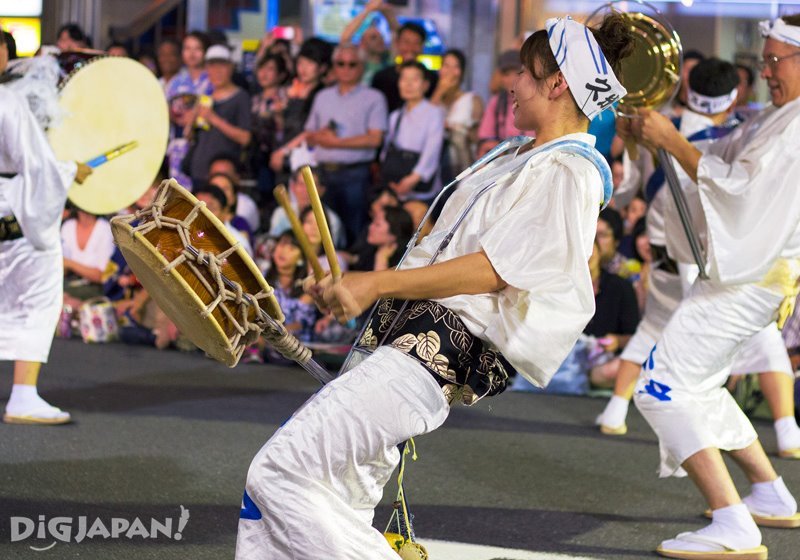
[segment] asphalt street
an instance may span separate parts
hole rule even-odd
[[[40,382],[40,392],[48,400],[73,414],[74,424],[57,427],[0,425],[0,559],[198,560],[232,558],[244,482],[250,460],[267,439],[319,386],[299,368],[244,364],[232,370],[198,354],[118,345],[86,345],[78,341],[57,340]],[[406,484],[420,538],[556,554],[558,558],[652,559],[659,541],[703,525],[704,502],[687,479],[659,479],[656,474],[658,452],[655,437],[636,410],[630,413],[627,437],[601,436],[592,423],[604,405],[604,399],[506,393],[470,408],[456,406],[442,429],[417,440],[418,460],[407,468]],[[800,530],[763,529],[771,560],[800,559]],[[775,464],[795,494],[800,494],[800,463],[775,458]],[[396,487],[391,483],[376,514],[376,526],[385,526]],[[770,422],[755,423],[767,452],[775,451],[775,438]],[[0,403],[7,399],[11,383],[11,364],[0,363]],[[737,471],[733,477],[742,491],[748,486]]]

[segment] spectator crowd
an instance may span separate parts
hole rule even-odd
[[[517,49],[499,54],[488,100],[464,88],[471,64],[463,52],[452,48],[443,55],[438,73],[418,62],[426,41],[426,30],[415,23],[399,24],[389,4],[374,0],[346,28],[337,46],[315,37],[304,39],[298,29],[292,41],[266,34],[259,47],[251,77],[245,77],[234,58],[234,51],[221,34],[189,33],[179,41],[165,38],[151,55],[137,57],[157,74],[170,110],[170,137],[162,173],[135,206],[146,207],[162,178],[174,177],[208,206],[253,257],[277,295],[290,329],[305,343],[350,344],[356,332],[320,314],[300,287],[309,270],[284,210],[275,204],[271,191],[279,184],[287,185],[291,204],[316,250],[322,255],[321,241],[299,169],[306,164],[312,167],[343,270],[377,270],[395,266],[441,186],[505,138],[536,132],[516,130],[509,93],[521,63]],[[621,351],[635,330],[644,309],[649,275],[653,260],[645,226],[646,198],[643,191],[623,206],[615,203],[600,213],[590,268],[596,295],[596,314],[553,383],[553,390],[571,393],[613,387]],[[119,316],[123,341],[191,348],[165,316],[154,306],[115,248],[107,220],[70,208],[62,227],[66,281],[65,314],[98,295],[112,300]],[[627,178],[623,146],[614,133],[614,111],[609,109],[592,122],[589,132],[597,136],[597,147],[611,164],[615,187]],[[753,69],[740,65],[739,119],[752,114]],[[59,34],[59,47],[65,50],[89,46],[78,26],[68,25]],[[280,360],[261,341],[248,350],[245,361]],[[388,45],[376,26],[367,24],[379,12],[391,26],[392,40]],[[666,111],[677,117],[687,105],[685,87]],[[702,53],[685,52],[685,78]],[[113,44],[106,49],[109,55],[132,56],[123,45]],[[522,379],[516,388],[528,390]]]

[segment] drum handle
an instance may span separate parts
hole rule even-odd
[[[291,352],[292,355],[285,355],[285,357],[290,358],[303,368],[313,377],[322,384],[326,384],[334,379],[333,375],[311,357],[306,360],[302,360],[297,356],[297,352]],[[279,337],[285,339],[298,348],[306,349],[306,347],[290,333],[286,329],[284,325],[276,320],[264,310],[257,306],[261,318],[277,333]],[[237,284],[228,278],[223,274],[220,275],[223,282],[230,290],[237,291]],[[199,256],[199,252],[195,247],[188,245],[185,249],[196,258]],[[255,303],[252,296],[246,293],[241,294],[251,305]],[[208,264],[205,258],[203,264]],[[280,351],[280,347],[275,349]]]

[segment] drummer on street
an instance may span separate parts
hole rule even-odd
[[[27,100],[5,85],[0,85],[0,179],[0,284],[4,288],[0,292],[0,360],[15,361],[13,387],[2,419],[8,423],[43,424],[62,424],[70,421],[70,414],[49,404],[37,394],[37,382],[41,365],[47,361],[62,302],[63,262],[59,232],[61,216],[68,190],[74,180],[81,184],[92,171],[89,167],[81,163],[57,161],[44,133],[28,106]],[[0,32],[0,75],[5,71],[8,61],[8,52],[4,36]]]

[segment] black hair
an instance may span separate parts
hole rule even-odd
[[[9,60],[14,60],[18,58],[17,51],[16,41],[11,33],[7,31],[3,31],[0,35],[3,35],[3,40],[7,47]]]
[[[425,29],[420,25],[416,23],[412,22],[406,22],[398,28],[396,36],[399,38],[401,34],[405,31],[409,31],[419,36],[423,44],[424,44],[427,39],[427,33]]]
[[[620,242],[624,233],[624,225],[620,214],[614,209],[610,207],[605,207],[599,214],[598,220],[601,220],[607,223],[611,229],[616,243]]]
[[[388,224],[390,234],[394,235],[397,248],[389,259],[388,265],[391,269],[397,266],[404,250],[414,233],[414,224],[410,214],[403,208],[399,206],[385,206],[383,209],[385,219]]]
[[[4,32],[0,33],[0,45],[6,44],[6,36],[5,38],[6,33],[3,29],[3,31]]]
[[[128,47],[124,43],[117,41],[113,41],[115,42],[110,43],[106,49],[106,51],[110,50],[112,48],[123,48],[129,56],[131,53]]]
[[[788,25],[796,26],[800,26],[800,13],[796,13],[798,14],[785,15],[780,18]]]
[[[457,49],[449,49],[443,54],[442,58],[449,56],[453,56],[458,62],[461,72],[461,81],[463,82],[465,76],[466,68],[466,56],[461,50]]]
[[[420,71],[424,80],[429,80],[428,75],[428,71],[424,64],[415,60],[410,61],[406,61],[400,64],[398,68],[398,75],[405,69],[410,68],[414,68]]]
[[[191,37],[197,39],[201,44],[204,52],[208,49],[210,45],[210,41],[208,35],[202,31],[194,30],[185,35],[183,41]]]
[[[639,236],[647,234],[646,227],[646,216],[641,216],[634,225],[632,229],[631,236],[633,243],[633,248],[634,258],[643,264],[645,262],[636,245],[636,241]]]
[[[238,157],[233,155],[229,153],[220,153],[213,156],[209,163],[209,170],[213,165],[213,164],[219,161],[225,161],[231,163],[236,173],[240,173],[240,166]]]
[[[85,43],[88,47],[92,46],[91,38],[87,35],[79,25],[71,22],[63,25],[57,30],[56,37],[59,38],[65,30],[69,36],[73,41]]]
[[[202,193],[205,193],[210,195],[220,203],[222,209],[224,210],[228,208],[228,203],[227,198],[223,190],[217,186],[208,183],[203,185],[199,189],[195,189],[194,192],[195,196]]]
[[[268,52],[258,61],[257,66],[258,70],[270,62],[275,64],[278,75],[283,77],[281,83],[285,83],[290,73],[285,59],[283,56],[276,54],[271,54]]]
[[[404,245],[403,241],[407,242],[414,233],[413,221],[409,213],[403,208],[399,206],[385,206],[383,210],[385,218],[389,225],[389,232],[397,238],[398,247]]]
[[[739,63],[736,66],[737,71],[741,69],[745,72],[746,76],[746,80],[748,87],[753,87],[755,80],[755,74],[752,68],[748,65]]]
[[[209,46],[214,45],[223,45],[229,48],[228,40],[227,36],[224,31],[218,29],[214,29],[206,32],[209,42]]]
[[[305,41],[302,45],[298,55],[311,60],[321,66],[326,68],[330,67],[333,48],[331,44],[317,37],[311,37]]]
[[[605,17],[599,27],[589,28],[618,79],[622,82],[621,67],[621,61],[633,52],[635,36],[631,30],[627,18],[616,12]],[[546,30],[539,30],[527,38],[522,47],[520,53],[521,62],[536,79],[543,79],[559,71],[559,66],[550,47],[548,34]],[[537,59],[541,65],[542,73],[537,72],[535,63]]]
[[[706,59],[706,57],[700,50],[691,49],[683,53],[683,61],[692,60],[696,60],[701,61]]]
[[[303,294],[303,281],[306,275],[306,270],[303,265],[303,255],[301,251],[301,257],[295,269],[291,285],[288,296],[294,299],[300,298]],[[271,265],[265,277],[265,279],[270,286],[280,286],[279,272],[271,258]],[[275,244],[272,250],[274,251],[278,244],[283,239],[287,239],[299,249],[300,247],[296,237],[294,233],[291,229],[287,229],[275,238]]]
[[[710,57],[700,61],[690,72],[688,80],[690,89],[699,94],[711,97],[717,97],[728,94],[737,87],[740,81],[738,73],[735,66],[731,63],[714,57]]]

